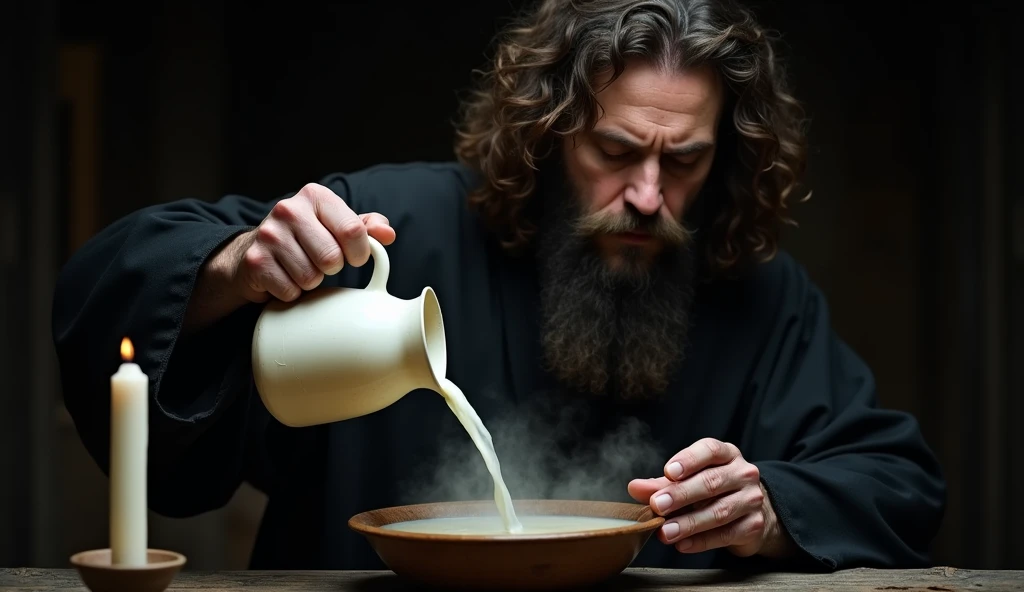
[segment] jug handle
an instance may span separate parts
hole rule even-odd
[[[389,278],[390,266],[389,256],[381,243],[372,237],[367,237],[371,248],[371,253],[374,263],[374,267],[371,278],[365,289],[386,292],[387,290],[386,286]]]

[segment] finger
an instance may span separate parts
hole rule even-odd
[[[315,289],[322,281],[325,275],[320,269],[310,258],[294,236],[289,234],[274,251],[275,258],[288,274],[294,283],[305,291]]]
[[[733,493],[719,498],[713,502],[702,507],[698,504],[690,511],[667,520],[658,533],[659,540],[666,544],[673,544],[682,539],[723,526],[740,519],[749,513],[761,511],[763,495],[759,487]]]
[[[297,197],[283,200],[274,205],[268,220],[261,225],[260,231],[268,235],[260,239],[269,243],[277,243],[284,240],[284,233],[290,233],[294,236],[305,255],[321,274],[332,275],[340,271],[344,261],[341,247],[332,235],[317,217],[312,205],[312,197],[295,196]],[[316,284],[309,288],[298,278],[294,279],[306,289],[311,289],[321,282],[323,277],[306,279]],[[293,269],[285,264],[286,269],[292,274]],[[276,232],[266,232],[267,227]],[[295,257],[298,261],[303,258]]]
[[[255,246],[247,250],[244,256],[245,268],[245,285],[253,293],[266,293],[282,301],[289,302],[297,298],[301,293],[301,288],[295,283],[269,250],[260,246]]]
[[[677,551],[684,553],[698,553],[717,548],[731,547],[747,554],[752,554],[756,552],[763,537],[764,517],[760,511],[748,514],[739,520],[725,525],[678,540],[674,545]]]
[[[264,221],[256,231],[257,242],[271,253],[280,266],[286,271],[296,285],[305,290],[310,290],[318,286],[323,278],[323,274],[320,270],[311,260],[299,243],[291,226],[279,219]]]
[[[362,219],[353,212],[345,202],[328,189],[321,187],[312,191],[313,203],[315,214],[325,228],[330,232],[342,248],[344,261],[357,267],[364,265],[371,255],[369,243],[367,239],[367,229]]]
[[[325,275],[333,275],[339,273],[344,265],[344,255],[342,247],[331,232],[315,216],[296,224],[295,235],[305,254],[321,273]]]
[[[746,462],[738,463],[734,462],[727,465],[706,468],[694,475],[679,482],[673,482],[661,490],[654,493],[651,499],[653,509],[661,515],[665,515],[689,505],[738,490],[749,484],[759,483],[759,474],[756,466]]]
[[[704,438],[679,452],[668,461],[665,466],[665,476],[673,480],[678,481],[693,475],[709,466],[726,464],[741,456],[739,450],[733,444],[724,442],[711,438]]]
[[[392,244],[396,237],[396,232],[390,225],[389,220],[381,214],[377,213],[367,213],[360,216],[367,229],[368,234],[386,246]]]
[[[638,502],[645,504],[649,504],[654,493],[667,486],[670,482],[667,478],[663,477],[648,479],[634,479],[628,484],[627,489],[632,498]]]

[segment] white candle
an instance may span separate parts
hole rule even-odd
[[[125,337],[120,348],[124,362],[111,378],[110,495],[110,541],[113,564],[141,566],[146,564],[147,538],[147,487],[148,411],[148,377],[137,364],[133,363],[134,349],[129,339]]]

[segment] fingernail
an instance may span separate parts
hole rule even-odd
[[[670,479],[677,479],[682,476],[683,472],[683,466],[678,462],[671,462],[666,468],[666,472]]]
[[[680,531],[680,526],[676,523],[672,522],[665,524],[662,528],[662,532],[666,539],[670,541],[678,535]]]
[[[688,550],[692,545],[693,541],[689,538],[680,541],[675,544],[676,550],[682,552]]]
[[[666,494],[661,494],[655,498],[655,505],[658,511],[663,512],[667,510],[672,504],[672,499],[670,495]]]

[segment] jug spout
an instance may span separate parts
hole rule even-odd
[[[438,299],[433,289],[428,286],[424,288],[418,300],[419,304],[422,350],[426,355],[426,363],[429,369],[429,384],[424,382],[420,388],[428,388],[440,393],[440,383],[447,373],[447,353],[443,319]]]
[[[322,288],[304,295],[292,303],[275,301],[267,305],[257,322],[253,337],[252,360],[254,379],[262,401],[272,415],[287,426],[298,427],[341,421],[375,412],[393,404],[410,392],[420,389],[438,390],[447,365],[443,319],[436,293],[427,286],[416,299],[402,300],[386,292],[386,273],[378,277],[378,261],[387,261],[382,247],[371,239],[375,263],[374,277],[366,289],[340,288]]]

